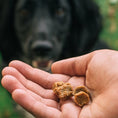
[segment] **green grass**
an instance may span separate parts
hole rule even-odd
[[[15,103],[12,99],[10,93],[9,95],[8,91],[6,91],[2,86],[0,82],[0,118],[19,118],[23,117],[20,115],[21,114],[17,112],[14,106],[14,102]],[[0,66],[1,64],[2,58],[0,53],[0,55]],[[0,67],[0,71],[1,73],[1,69]],[[1,75],[0,73],[0,77],[1,79]]]
[[[11,98],[10,94],[8,94],[8,93],[0,84],[0,118],[17,118],[15,117],[20,118],[20,113],[19,115],[16,111],[15,113],[15,109],[13,107],[14,102]]]
[[[109,2],[108,0],[96,0],[96,1],[100,7],[101,12],[103,16],[103,31],[102,31],[100,36],[101,40],[103,40],[113,49],[118,50],[118,1],[117,4],[113,6],[112,4],[112,7],[114,7],[116,11],[114,19],[116,26],[116,30],[111,32],[110,28],[111,26],[111,21],[109,15],[108,17]]]

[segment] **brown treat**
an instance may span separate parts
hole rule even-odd
[[[77,86],[73,92],[73,95],[80,92],[81,91],[85,92],[85,93],[89,94],[89,92],[85,86],[78,86],[78,88]]]
[[[66,100],[67,99],[73,95],[73,91],[71,85],[69,83],[57,82],[55,84],[54,82],[53,89],[54,92],[58,97],[59,98],[63,100]]]
[[[63,82],[55,82],[52,88],[53,89],[57,87],[61,86],[65,83]]]
[[[75,94],[74,96],[74,100],[77,105],[81,107],[83,107],[83,106],[88,104],[90,100],[89,96],[86,92],[80,91],[80,92]]]

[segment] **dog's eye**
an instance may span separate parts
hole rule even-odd
[[[59,8],[58,10],[57,8],[56,15],[61,16],[61,17],[65,15],[65,12],[64,8]]]

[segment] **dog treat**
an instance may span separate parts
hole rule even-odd
[[[88,104],[90,100],[90,96],[89,91],[84,87],[86,86],[78,86],[78,88],[77,86],[73,92],[74,98],[75,103],[81,107],[82,107],[87,104]]]
[[[58,87],[64,85],[64,82],[55,82],[52,88],[53,88],[53,90]]]
[[[76,87],[74,91],[73,90],[71,85],[70,84],[70,83],[59,82],[55,82],[52,88],[55,94],[56,96],[57,94],[57,97],[63,100],[66,100],[71,97],[74,96],[74,101],[78,106],[82,107],[87,104],[88,104],[90,100],[90,96],[89,92],[85,86],[80,86]]]
[[[81,91],[85,92],[85,93],[89,94],[89,92],[85,86],[79,86],[75,88],[73,92],[73,94],[75,94]]]
[[[87,104],[88,104],[90,100],[89,96],[90,95],[85,92],[81,91],[77,93],[74,95],[74,100],[77,105],[81,107],[82,107]]]
[[[65,100],[72,96],[73,96],[73,90],[71,85],[69,84],[71,83],[58,82],[54,83],[53,88],[54,93],[59,97],[57,98],[59,98],[63,100]]]

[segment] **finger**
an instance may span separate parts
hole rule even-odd
[[[36,101],[39,101],[46,105],[50,107],[53,107],[58,109],[59,107],[58,101],[57,103],[55,100],[42,98],[42,97],[33,92],[29,90],[25,91],[27,92],[33,97],[34,97]]]
[[[25,79],[25,77],[18,72],[15,68],[11,67],[5,67],[2,71],[2,76],[10,75],[18,79],[18,81],[22,83],[22,84],[25,83],[26,83],[27,79]]]
[[[54,63],[51,68],[53,73],[58,73],[65,74],[73,76],[74,75],[85,75],[86,73],[87,68],[88,64],[92,57],[93,53],[91,53],[81,56],[73,58],[62,60]]]
[[[33,68],[30,66],[20,61],[12,61],[9,65],[10,67],[14,67],[15,68],[27,78],[36,83],[44,87],[45,88],[52,88],[52,84],[57,81],[66,81],[67,79],[67,77],[62,76],[64,77],[55,78],[55,76],[53,76],[49,73],[41,70],[39,69]]]
[[[61,101],[62,107],[61,105],[62,116],[60,117],[65,118],[78,118],[81,110],[81,108],[76,105],[72,100],[68,100],[64,101]]]
[[[4,88],[7,89],[11,94],[14,90],[19,89],[21,89],[27,92],[28,93],[38,101],[42,102],[43,103],[48,106],[55,107],[53,108],[58,108],[58,103],[56,101],[49,99],[42,98],[42,97],[31,91],[27,89],[14,77],[10,75],[5,75],[7,76],[4,76],[1,82]]]
[[[15,90],[12,94],[12,96],[14,100],[28,111],[33,114],[33,115],[37,117],[48,118],[60,118],[60,116],[61,112],[58,110],[54,108],[50,107],[47,106],[39,101],[37,101],[31,96],[29,94],[22,90],[17,90],[19,89]]]
[[[28,89],[44,98],[57,100],[57,99],[53,93],[52,90],[48,89],[45,89],[39,85],[27,79],[14,68],[12,67],[7,67],[3,69],[2,74],[4,76],[3,79],[3,84],[6,85],[7,88],[17,85],[15,84],[20,82],[21,83],[20,86],[22,85],[23,87]],[[9,85],[8,87],[8,83],[5,82],[9,82]],[[19,81],[14,81],[16,79]],[[18,84],[17,87],[19,87]],[[12,85],[11,83],[12,81]],[[16,88],[15,86],[14,88]],[[15,82],[17,83],[14,83]]]
[[[26,85],[25,86],[26,88],[35,93],[38,95],[39,95],[44,98],[47,99],[57,100],[56,101],[58,100],[57,97],[56,97],[51,89],[45,89],[43,88],[39,85],[31,81],[28,81]]]
[[[2,86],[11,93],[16,89],[19,89],[17,88],[21,89],[25,89],[25,87],[21,84],[20,84],[16,78],[10,75],[6,75],[2,78],[1,82]]]

